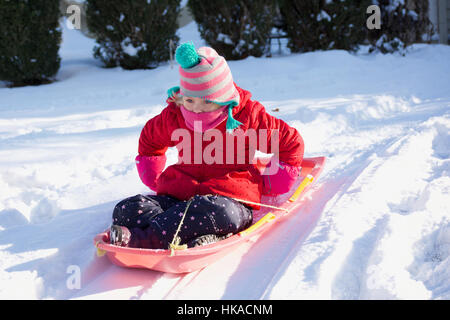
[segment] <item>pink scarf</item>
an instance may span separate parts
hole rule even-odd
[[[216,127],[219,124],[225,119],[226,119],[228,115],[225,111],[228,106],[224,106],[214,111],[197,113],[188,110],[181,104],[180,108],[186,124],[188,128],[194,131],[199,132],[204,132],[209,129]],[[201,122],[197,123],[194,127],[194,122]]]

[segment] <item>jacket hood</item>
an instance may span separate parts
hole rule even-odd
[[[246,105],[252,96],[251,92],[241,88],[234,83],[235,86],[240,96],[240,101],[239,105],[235,106],[233,109],[233,115],[234,115],[240,112]]]

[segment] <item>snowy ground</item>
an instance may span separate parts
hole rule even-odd
[[[270,112],[298,129],[306,142],[306,156],[327,155],[328,162],[321,177],[305,198],[303,209],[292,218],[278,225],[258,243],[251,243],[201,271],[181,276],[143,270],[129,270],[114,266],[105,258],[96,258],[92,240],[95,234],[108,227],[113,206],[124,197],[148,191],[138,178],[134,162],[140,130],[147,120],[163,109],[167,89],[178,83],[177,69],[167,64],[154,70],[134,71],[101,68],[91,55],[94,42],[65,27],[61,51],[62,65],[55,83],[38,87],[8,88],[0,85],[0,299],[78,298],[83,299],[426,299],[450,299],[450,47],[441,45],[415,45],[407,56],[351,54],[344,51],[333,51],[254,58],[229,63],[237,84],[253,93],[253,98],[263,103]],[[180,31],[182,41],[193,40],[197,46],[203,44],[192,22]],[[81,272],[80,290],[66,285],[74,269]],[[176,162],[176,151],[169,150],[169,164]]]

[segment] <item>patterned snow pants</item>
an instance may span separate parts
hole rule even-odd
[[[131,238],[128,246],[138,248],[167,249],[171,243],[185,211],[188,201],[181,201],[172,197],[163,195],[139,195],[121,200],[115,207],[113,213],[113,224],[127,227],[131,233]],[[219,195],[197,195],[192,198],[178,235],[181,239],[181,245],[189,241],[206,234],[226,235],[230,233],[237,233],[252,225],[252,209],[245,205],[231,198]]]

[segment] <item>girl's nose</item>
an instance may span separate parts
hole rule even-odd
[[[203,112],[203,105],[200,103],[196,103],[193,105],[193,109],[192,111],[196,113],[200,113]]]

